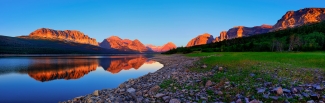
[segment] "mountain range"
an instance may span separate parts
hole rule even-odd
[[[175,43],[169,42],[162,46],[154,46],[150,44],[146,46],[137,39],[133,40],[126,39],[122,39],[117,36],[112,36],[103,40],[102,42],[97,42],[96,39],[90,37],[79,31],[75,30],[55,30],[47,28],[41,28],[31,32],[28,36],[8,37],[4,36],[0,36],[0,53],[3,54],[72,54],[70,53],[95,54],[128,53],[154,53],[167,51],[176,47]]]
[[[160,46],[156,46],[151,44],[144,45],[141,41],[137,39],[133,40],[127,39],[122,39],[117,36],[111,36],[107,38],[102,40],[102,42],[97,42],[97,40],[79,31],[75,30],[57,30],[46,28],[41,28],[32,32],[27,36],[12,37],[0,36],[0,54],[53,54],[62,53],[66,54],[81,53],[97,54],[124,53],[149,53],[164,52],[178,47],[173,43],[169,42],[164,45]],[[310,24],[319,22],[325,19],[325,8],[307,8],[294,11],[289,11],[279,19],[275,25],[268,25],[264,24],[260,26],[249,27],[241,26],[236,26],[231,28],[227,31],[221,31],[219,36],[214,38],[210,33],[205,33],[196,37],[192,39],[187,43],[186,47],[189,47],[197,45],[201,45],[223,41],[238,38],[247,37],[260,34],[301,26],[306,24]]]
[[[244,37],[247,37],[260,34],[271,32],[284,29],[297,27],[300,26],[307,24],[317,23],[323,20],[325,20],[325,8],[306,8],[295,11],[289,11],[284,14],[281,19],[279,19],[275,25],[268,25],[264,24],[260,26],[251,27],[239,26],[238,26],[231,28],[227,31],[222,31],[220,32],[220,36],[213,38],[213,36],[207,33],[205,33],[194,38],[189,41],[186,47],[192,47],[190,46],[209,44],[209,43],[218,42],[226,40]]]
[[[79,31],[73,30],[64,30],[64,31],[49,29],[45,28],[41,28],[41,29],[36,30],[28,35],[28,38],[39,39],[45,39],[49,40],[52,39],[57,40],[61,40],[67,42],[72,42],[91,45],[98,46],[102,48],[110,50],[114,50],[128,52],[139,53],[158,52],[162,52],[167,51],[176,47],[175,43],[169,42],[163,46],[151,46],[153,45],[146,46],[137,39],[133,40],[127,39],[121,39],[120,37],[116,36],[109,36],[111,37],[105,39],[101,42],[97,42],[96,39],[90,37],[86,35]],[[157,47],[162,47],[160,48],[155,48]]]

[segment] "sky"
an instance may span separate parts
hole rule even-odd
[[[41,28],[48,28],[56,30],[78,30],[95,39],[100,42],[111,36],[118,36],[123,39],[139,40],[144,44],[162,45],[168,42],[172,42],[179,46],[186,46],[187,42],[199,35],[205,33],[209,33],[215,37],[219,36],[220,32],[236,26],[244,26],[251,27],[266,24],[274,25],[287,11],[300,9],[310,7],[325,7],[325,0],[0,0],[0,35],[11,36],[15,36],[28,35],[35,30]]]

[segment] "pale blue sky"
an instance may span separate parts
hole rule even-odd
[[[226,30],[238,25],[249,26],[255,26],[265,24],[269,24],[274,25],[288,10],[297,10],[308,7],[325,7],[325,0],[0,0],[0,35],[13,36],[27,35],[38,28],[49,28],[57,30],[78,30],[97,40],[99,42],[108,37],[114,35],[124,38],[132,39],[139,39],[142,43],[147,44],[162,45],[170,41],[175,43],[178,46],[186,46],[187,42],[198,35],[205,33],[209,33],[216,37],[221,31]]]

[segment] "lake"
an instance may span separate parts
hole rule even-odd
[[[116,88],[119,84],[132,78],[136,78],[157,70],[163,67],[163,65],[156,61],[150,60],[150,56],[140,55],[120,55],[118,56],[32,56],[10,57],[0,57],[0,103],[40,103],[38,102],[47,103],[54,103],[71,99],[78,96],[89,94],[96,90],[111,88]]]

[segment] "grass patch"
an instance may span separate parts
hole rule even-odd
[[[243,96],[256,98],[263,101],[274,101],[272,100],[263,98],[261,94],[257,94],[256,88],[263,87],[264,83],[269,82],[273,85],[280,86],[283,88],[288,88],[302,84],[309,83],[313,83],[318,81],[317,76],[321,76],[324,74],[325,64],[325,52],[299,52],[295,53],[291,52],[280,53],[274,52],[215,52],[213,53],[198,53],[186,54],[187,56],[192,57],[203,57],[200,61],[196,63],[196,67],[189,68],[191,71],[198,72],[202,72],[209,71],[214,68],[218,66],[224,67],[224,71],[216,71],[213,76],[203,78],[203,81],[211,80],[213,82],[221,84],[225,82],[229,82],[235,85],[230,88],[224,88],[221,86],[220,90],[224,92],[229,92],[229,94],[233,96],[237,94],[242,94]],[[283,98],[279,96],[278,102],[284,102]],[[199,66],[204,64],[208,66],[208,67],[204,69]],[[216,96],[210,91],[206,92],[211,96]],[[231,100],[231,97],[225,96],[225,100]],[[297,99],[290,99],[289,101],[295,102]],[[324,92],[319,94],[324,95]],[[294,84],[293,81],[297,81]]]
[[[255,67],[256,69],[263,68],[282,68],[280,67],[287,68],[320,68],[324,69],[325,67],[325,53],[323,52],[305,52],[291,53],[293,52],[288,53],[268,52],[216,52],[212,53],[196,53],[188,54],[186,55],[191,57],[206,56],[211,56],[203,59],[201,61],[209,65],[221,65],[225,67],[231,68],[235,68],[239,67],[244,68],[248,68]]]
[[[166,79],[168,80],[164,80],[160,85],[161,88],[165,89],[169,87],[170,87],[170,85],[174,82],[170,79]]]

